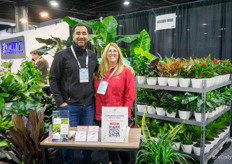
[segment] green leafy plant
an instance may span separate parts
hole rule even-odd
[[[29,114],[29,113],[28,109],[32,109],[36,110],[39,109],[40,105],[39,101],[23,100],[21,101],[15,102],[11,105],[12,109],[6,109],[5,112],[9,115],[11,114],[11,110],[13,110],[16,114],[21,115],[28,116]]]
[[[36,110],[29,109],[29,114],[30,112],[28,119],[24,118],[20,115],[16,115],[16,113],[12,111],[12,116],[13,128],[7,132],[7,136],[6,134],[1,134],[4,138],[11,142],[12,145],[8,145],[8,148],[14,152],[14,154],[10,152],[6,152],[15,162],[20,163],[28,164],[37,163],[37,164],[42,163],[42,151],[40,143],[47,135],[44,130],[44,121],[43,123],[44,115],[44,109],[39,110],[38,115]]]
[[[193,140],[193,136],[192,132],[185,132],[187,133],[182,133],[181,138],[181,143],[187,145],[191,145]]]
[[[12,61],[7,61],[9,62],[2,62],[1,66],[5,68],[11,68],[11,67],[13,63]]]
[[[58,37],[55,37],[51,36],[51,38],[46,39],[40,38],[36,38],[36,40],[40,43],[42,43],[46,45],[44,46],[43,46],[35,50],[35,52],[41,55],[45,55],[49,54],[50,56],[55,57],[56,53],[66,48],[71,46],[73,39],[72,41],[72,36],[69,36],[67,40],[62,40]]]
[[[116,19],[112,16],[105,17],[102,22],[96,21],[86,21],[70,17],[66,16],[63,20],[68,23],[71,27],[74,27],[75,25],[80,23],[85,25],[91,28],[93,33],[89,35],[89,39],[91,44],[94,45],[94,49],[96,49],[99,56],[100,51],[102,51],[108,43],[112,42],[116,42],[118,44],[122,42],[130,43],[134,41],[134,40],[138,38],[138,36],[137,34],[131,35],[117,35],[117,30],[118,24]]]
[[[159,141],[151,140],[150,133],[147,126],[145,124],[145,120],[147,112],[148,111],[145,111],[143,117],[142,126],[142,130],[144,137],[145,141],[142,142],[141,147],[137,154],[136,160],[136,164],[139,164],[145,162],[145,163],[149,163],[164,164],[173,163],[176,161],[180,163],[188,163],[186,159],[188,156],[174,151],[173,146],[174,145],[173,140],[174,140],[176,135],[183,125],[183,123],[178,126],[174,127],[176,128],[170,131],[166,131],[161,134]]]
[[[16,75],[13,75],[9,72],[4,72],[0,77],[0,93],[3,93],[3,95],[1,96],[3,99],[0,98],[0,106],[4,107],[3,101],[4,99],[4,102],[10,102],[15,100],[17,98],[15,98],[17,93],[22,87],[16,80],[14,76]]]
[[[139,36],[137,40],[134,41],[131,47],[131,48],[132,66],[135,71],[136,75],[141,76],[148,75],[150,71],[149,69],[149,65],[152,60],[152,59],[156,58],[153,54],[149,53],[150,48],[150,44],[151,40],[149,34],[145,31],[147,30],[142,30],[144,31],[141,31]]]
[[[207,58],[203,59],[204,58],[199,59],[195,59],[194,62],[193,69],[195,73],[195,78],[197,79],[204,78],[208,78],[212,77],[216,75],[214,70],[213,67],[213,61],[211,60],[211,56],[210,54]]]

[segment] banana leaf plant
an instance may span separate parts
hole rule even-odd
[[[117,35],[117,30],[118,24],[116,19],[112,16],[105,17],[102,22],[96,21],[86,21],[75,18],[74,18],[67,16],[63,19],[63,20],[68,23],[71,27],[74,27],[75,25],[80,23],[85,25],[91,28],[93,34],[89,34],[89,39],[90,43],[94,46],[94,50],[97,50],[97,53],[99,57],[100,52],[111,42],[116,42],[116,44],[120,44],[121,42],[130,43],[137,39],[139,35],[138,34],[130,35]]]
[[[138,39],[135,40],[131,46],[131,52],[132,62],[132,66],[135,71],[136,75],[140,76],[149,75],[150,70],[150,66],[149,66],[152,60],[156,58],[154,55],[149,52],[150,48],[151,40],[149,35],[146,30],[142,30],[139,35]]]
[[[40,143],[41,141],[47,137],[47,133],[45,133],[44,126],[44,112],[45,108],[40,109],[42,110],[37,111],[30,109],[29,110],[30,114],[28,118],[17,115],[13,110],[12,112],[12,116],[13,128],[9,130],[6,134],[1,133],[1,136],[8,140],[13,145],[8,145],[8,148],[15,153],[12,153],[7,151],[3,151],[6,153],[17,163],[31,164],[33,163],[42,164],[42,149]]]
[[[66,48],[71,46],[72,42],[72,36],[69,36],[67,40],[62,40],[58,37],[56,37],[50,36],[52,37],[47,39],[39,38],[34,38],[40,43],[46,44],[45,45],[35,50],[35,52],[41,55],[49,55],[53,57],[55,57],[56,53]]]

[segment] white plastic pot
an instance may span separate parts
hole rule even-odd
[[[6,156],[6,154],[2,152],[0,152],[0,159],[3,158],[7,157]]]
[[[168,118],[169,117],[175,118],[177,113],[177,112],[168,113],[166,110],[166,114]]]
[[[156,112],[156,108],[152,106],[148,106],[147,109],[148,109],[148,113],[151,114],[155,114]]]
[[[197,147],[193,145],[193,151],[195,155],[200,156],[200,147]]]
[[[150,85],[156,85],[157,81],[157,77],[148,77],[147,80],[147,84]]]
[[[189,87],[190,85],[190,80],[191,82],[190,78],[179,78],[179,83],[180,87]]]
[[[136,76],[138,84],[144,84],[146,79],[146,77],[144,76]]]
[[[183,152],[191,154],[193,148],[193,144],[189,145],[181,144],[181,147]]]
[[[202,88],[202,80],[204,79],[191,79],[192,87],[195,88]]]
[[[189,120],[191,112],[192,111],[186,111],[178,110],[179,117],[182,119],[184,119]]]
[[[168,78],[168,86],[172,86],[177,87],[178,85],[178,83],[179,79],[177,78]]]
[[[174,144],[173,143],[173,148],[176,152],[177,151],[180,149],[180,142],[173,142]]]
[[[229,81],[230,79],[230,74],[226,74],[225,77],[225,81]]]
[[[137,104],[138,113],[139,112],[140,112],[144,113],[147,106],[148,105],[143,105]]]
[[[156,107],[156,111],[157,115],[165,116],[165,110],[161,107]]]
[[[201,114],[203,113],[198,113],[194,112],[195,120],[199,122],[201,122]],[[207,118],[208,117],[208,113],[205,113],[205,122]]]
[[[215,112],[213,111],[211,112],[209,112],[208,115],[208,119],[209,119],[215,116]]]
[[[168,81],[166,77],[158,77],[158,85],[163,86],[167,86],[167,81]]]
[[[211,144],[205,144],[205,151],[204,152],[205,154],[209,152],[211,148]]]

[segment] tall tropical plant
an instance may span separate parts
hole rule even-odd
[[[74,27],[75,25],[80,23],[85,25],[91,28],[93,33],[94,34],[90,34],[89,37],[90,42],[98,52],[99,53],[105,48],[107,44],[111,42],[115,42],[118,44],[122,42],[130,43],[134,41],[134,40],[138,38],[138,34],[130,35],[117,35],[117,30],[118,24],[116,19],[112,16],[105,17],[102,22],[96,21],[86,21],[75,18],[69,17],[68,16],[63,19],[63,20],[68,23],[71,27]]]
[[[51,38],[46,39],[40,38],[36,38],[36,40],[40,43],[46,44],[45,45],[35,50],[36,53],[43,55],[48,55],[49,53],[49,55],[54,57],[56,54],[58,52],[62,50],[67,47],[70,47],[72,43],[72,36],[69,36],[67,40],[62,40],[58,37],[55,37],[51,36]]]
[[[4,134],[1,134],[4,138],[11,142],[12,145],[8,145],[8,148],[14,152],[15,153],[7,152],[6,152],[15,162],[19,163],[30,164],[35,163],[39,164],[42,163],[42,149],[40,143],[47,135],[47,133],[45,133],[44,126],[44,112],[45,108],[42,109],[38,111],[38,114],[36,110],[29,109],[30,114],[28,118],[18,115],[14,112],[12,112],[12,116],[13,128],[9,130],[8,135]]]

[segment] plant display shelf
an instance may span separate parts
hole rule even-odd
[[[176,87],[166,86],[154,85],[142,84],[138,84],[137,83],[136,88],[140,88],[155,89],[167,90],[172,91],[178,91],[187,92],[202,93],[204,88],[200,88],[184,87]],[[228,82],[221,83],[217,85],[212,86],[207,88],[205,88],[205,92],[207,92],[223,87],[231,84],[231,81],[226,81]]]
[[[226,86],[231,85],[231,78],[229,81],[221,83],[217,85],[209,87],[206,87],[206,80],[202,80],[202,88],[181,87],[159,86],[161,85],[150,85],[144,84],[142,85],[137,83],[137,79],[135,77],[136,87],[137,88],[157,89],[164,90],[173,91],[188,92],[201,93],[204,104],[202,111],[201,122],[198,122],[194,120],[186,120],[185,123],[187,124],[201,126],[201,130],[202,132],[201,137],[200,152],[200,156],[197,156],[193,154],[187,154],[189,155],[200,162],[201,164],[205,164],[214,154],[215,156],[215,151],[219,151],[217,150],[221,147],[220,143],[221,144],[225,143],[227,138],[231,136],[231,127],[229,134],[219,141],[217,145],[216,145],[206,154],[204,153],[205,137],[205,126],[219,117],[226,112],[231,111],[232,113],[232,105],[230,102],[230,107],[224,109],[224,110],[213,117],[205,121],[205,111],[206,93],[213,90]],[[177,118],[173,118],[165,116],[161,116],[153,114],[147,114],[147,117],[154,118],[166,121],[176,122],[180,123],[184,121],[183,119]],[[143,113],[139,112],[138,113],[137,104],[137,91],[136,89],[135,108],[135,117],[139,116],[143,116]],[[185,152],[178,151],[178,152],[183,153]],[[230,123],[230,128],[231,126],[231,121]]]
[[[185,122],[185,124],[194,125],[202,126],[201,125],[203,124],[205,126],[211,122],[215,120],[222,115],[227,112],[230,111],[230,107],[225,108],[224,110],[213,117],[209,119],[208,119],[204,122],[200,122],[196,121],[193,119],[189,120],[185,120]],[[163,116],[152,114],[147,114],[147,117],[152,118],[158,119],[166,121],[175,122],[182,123],[184,120],[184,119],[179,118],[175,118],[171,117]],[[137,112],[138,117],[139,116],[143,116],[143,113],[141,112]]]

